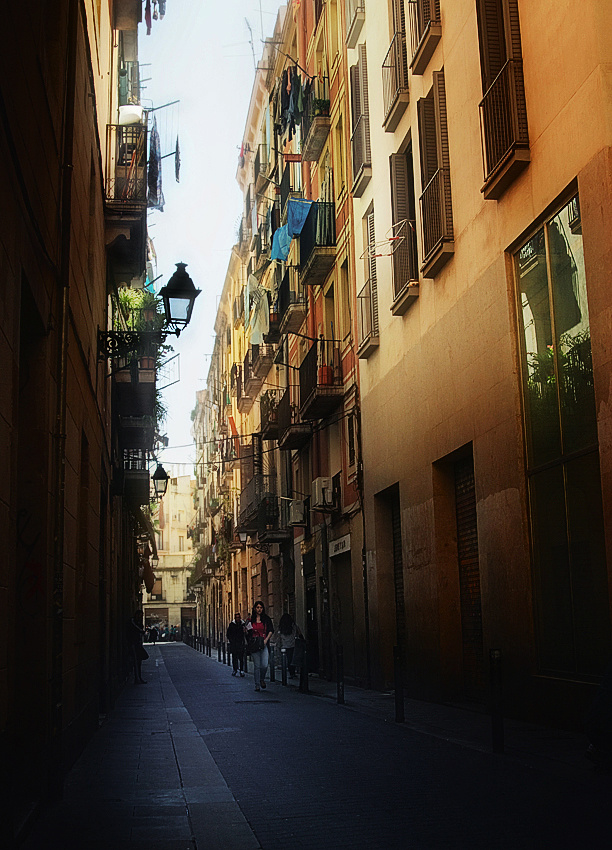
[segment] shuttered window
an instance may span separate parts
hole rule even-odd
[[[352,128],[352,135],[351,139],[353,166],[353,180],[357,179],[361,170],[365,167],[371,165],[371,158],[368,93],[366,45],[359,45],[359,56],[358,63],[350,68]]]
[[[398,297],[412,281],[418,281],[418,265],[414,227],[415,221],[414,183],[412,161],[412,148],[409,146],[408,152],[391,155],[390,162],[392,225],[392,235],[397,241],[392,244],[392,266],[394,299]]]
[[[497,199],[518,173],[525,167],[529,160],[528,150],[529,145],[526,104],[523,76],[518,0],[477,0],[477,12],[483,99],[480,105],[483,145],[485,180],[490,181],[496,170],[504,169],[510,172],[505,180],[500,181],[497,189],[482,188],[486,197]]]
[[[366,281],[364,286],[358,294],[357,300],[358,316],[358,344],[361,348],[364,343],[376,340],[375,344],[378,345],[379,325],[377,284],[376,245],[374,211],[370,210],[364,218],[364,240],[367,246],[365,254],[365,273]],[[370,351],[369,347],[365,354],[360,351],[360,356],[366,356]]]
[[[423,251],[425,268],[432,256],[439,250],[442,243],[450,244],[453,240],[453,227],[449,152],[444,74],[444,69],[433,73],[433,86],[427,97],[419,100],[417,106],[419,137],[422,193],[420,198],[423,233]],[[428,270],[432,275],[440,268],[436,268]],[[447,251],[445,262],[451,254]]]

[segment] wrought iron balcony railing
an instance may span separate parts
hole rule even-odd
[[[431,253],[444,241],[453,241],[452,207],[451,202],[450,174],[447,168],[439,168],[426,186],[420,198],[422,220],[423,224],[423,242],[424,262],[426,262]]]
[[[414,74],[422,74],[441,37],[441,30],[440,5],[439,0],[407,0],[410,24],[411,46],[411,67]]]
[[[277,389],[269,389],[262,393],[260,401],[260,415],[261,435],[263,439],[276,439],[278,436],[278,407],[284,391]]]
[[[395,32],[388,51],[383,62],[382,69],[383,93],[384,121],[385,125],[390,119],[401,94],[408,92],[408,67],[405,32]]]
[[[347,48],[354,48],[357,43],[363,24],[365,17],[365,0],[345,0],[346,39]]]
[[[313,343],[299,368],[300,403],[300,413],[302,418],[311,419],[322,418],[330,413],[337,407],[343,396],[343,384],[339,342],[329,340],[319,339]]]
[[[334,202],[325,202],[319,201],[312,204],[299,237],[301,278],[302,282],[312,286],[323,282],[333,264],[335,256],[335,251],[326,250],[334,247],[336,243],[335,206]]]
[[[484,160],[485,180],[489,180],[497,168],[517,149],[529,149],[529,143],[522,61],[512,59],[507,61],[485,94],[480,104],[481,130]]]
[[[138,124],[131,125],[107,125],[107,151],[105,195],[107,203],[119,205],[126,208],[146,208],[147,196],[147,173],[146,150],[147,131],[145,126]]]
[[[376,294],[372,288],[372,282],[369,278],[357,296],[358,324],[358,348],[360,349],[367,343],[378,338],[378,309],[375,300]]]
[[[369,116],[362,114],[358,119],[355,125],[351,138],[353,169],[353,179],[355,180],[359,175],[362,168],[371,166],[370,132],[369,123]]]

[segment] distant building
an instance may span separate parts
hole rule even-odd
[[[189,476],[170,476],[166,493],[159,502],[154,522],[159,562],[153,568],[155,581],[150,594],[143,590],[143,608],[145,615],[145,627],[157,626],[161,633],[167,629],[170,635],[180,638],[185,630],[193,634],[195,615],[194,595],[189,586],[189,580],[192,572],[194,501],[195,481]]]

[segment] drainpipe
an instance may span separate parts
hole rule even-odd
[[[79,6],[81,0],[70,0],[68,10],[67,57],[64,113],[61,187],[60,260],[58,287],[58,303],[59,307],[58,326],[56,417],[54,440],[54,470],[53,573],[51,623],[51,664],[50,723],[50,762],[48,768],[48,795],[58,800],[63,794],[62,736],[63,716],[63,604],[66,435],[67,369],[69,322],[69,301],[71,258],[71,225],[74,137]]]
[[[357,484],[361,504],[362,526],[362,576],[363,584],[366,664],[366,682],[367,688],[371,688],[371,669],[370,636],[369,599],[366,547],[366,524],[364,490],[363,471],[363,462],[361,428],[361,420],[360,407],[357,402],[355,406],[356,418],[356,429],[358,453]]]

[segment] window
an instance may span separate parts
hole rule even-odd
[[[608,596],[595,403],[586,281],[580,228],[574,224],[578,201],[576,197],[538,230],[515,254],[515,272],[518,285],[528,482],[534,566],[534,595],[538,652],[541,671],[558,675],[591,677],[603,672],[608,652],[609,626]]]
[[[391,44],[383,62],[382,71],[383,101],[384,116],[383,127],[386,132],[394,132],[409,103],[408,72],[405,17],[404,4],[403,0],[392,0],[392,18],[393,30]]]
[[[390,166],[392,223],[391,239],[388,249],[391,253],[392,259],[393,302],[392,311],[394,315],[404,314],[413,298],[418,295],[418,263],[415,226],[416,222],[412,145],[408,144],[407,152],[390,155]]]
[[[453,227],[448,136],[447,129],[444,69],[433,73],[433,86],[426,98],[419,99],[417,106],[420,151],[421,181],[422,192],[420,202],[423,233],[423,273],[425,277],[434,277],[448,261],[454,252],[453,241]]]
[[[527,165],[530,159],[518,8],[518,0],[477,0],[477,11],[483,99],[480,104],[480,111],[485,180],[482,190],[486,199],[498,199],[514,179]]]
[[[356,462],[355,435],[355,418],[352,412],[347,418],[347,442],[348,464],[349,467],[353,467]]]
[[[423,74],[430,60],[441,37],[440,0],[408,0],[408,7],[410,20],[411,38],[411,53],[412,57],[410,65],[413,74],[418,75]]]
[[[377,282],[374,211],[372,207],[363,220],[363,240],[367,247],[365,254],[365,283],[357,297],[358,321],[358,356],[365,359],[378,347],[379,337]]]
[[[183,535],[179,535],[178,539],[179,545],[179,552],[181,552],[185,551],[185,538]]]
[[[351,139],[353,170],[353,183],[352,192],[355,197],[360,197],[371,178],[371,156],[368,95],[367,66],[366,50],[365,45],[359,45],[359,56],[358,63],[350,68],[352,132]]]

